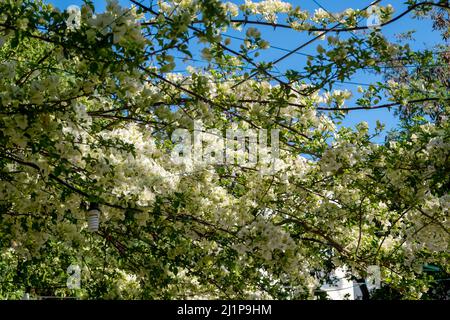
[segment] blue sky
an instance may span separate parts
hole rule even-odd
[[[410,30],[415,30],[415,40],[410,45],[416,49],[432,48],[434,45],[442,42],[438,33],[432,32],[431,21],[413,19],[410,14],[380,30],[387,37],[393,39],[396,34]],[[261,55],[261,59],[268,61],[274,60],[287,53],[281,49],[292,49],[313,37],[303,32],[296,32],[285,29],[274,29],[270,27],[261,27],[262,37],[270,42],[271,48],[267,50]],[[397,120],[392,113],[385,109],[369,111],[351,111],[343,121],[343,125],[352,126],[361,121],[367,121],[371,129],[375,128],[376,119],[384,123],[387,129],[395,128]],[[302,9],[312,12],[320,6],[331,12],[340,12],[348,8],[363,8],[369,5],[372,1],[350,0],[343,1],[333,0],[299,0],[289,2],[294,5],[299,5]],[[301,70],[307,60],[303,54],[316,54],[316,47],[323,41],[317,41],[296,54],[292,55],[278,64],[276,69],[281,73],[289,69]],[[345,83],[337,84],[333,89],[347,89],[355,93],[355,98],[349,102],[347,106],[353,106],[357,96],[356,90],[358,85],[349,82],[368,84],[382,79],[367,71],[361,71]],[[70,5],[82,6],[83,0],[46,0],[63,10]],[[402,0],[393,0],[391,1],[381,1],[381,5],[392,4],[395,10],[394,16],[404,10],[406,6]],[[105,9],[106,0],[93,0],[97,12],[101,12]],[[195,59],[201,60],[200,52],[194,45],[192,53]],[[176,70],[182,70],[187,66],[179,59]],[[127,0],[118,0],[122,6],[130,6],[131,2]],[[226,34],[233,36],[244,36],[230,29]],[[152,0],[142,0],[143,4],[149,5]],[[232,40],[233,45],[239,46],[239,40]],[[191,62],[195,65],[205,65],[204,63]],[[243,1],[231,1],[238,5]],[[384,137],[380,137],[376,142],[381,142]],[[361,24],[366,23],[362,20]]]

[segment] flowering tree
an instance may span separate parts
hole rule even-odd
[[[413,51],[407,43],[395,43],[383,36],[379,29],[409,14],[432,19],[447,41],[449,8],[447,1],[427,2],[408,0],[408,10],[394,14],[393,6],[377,7],[379,27],[366,26],[367,8],[349,9],[335,15],[321,9],[311,13],[279,0],[247,1],[239,6],[214,0],[175,0],[146,5],[144,1],[130,0],[134,5],[127,9],[110,0],[104,13],[96,13],[90,0],[79,10],[62,12],[38,0],[0,1],[0,130],[0,297],[21,298],[25,289],[41,295],[75,295],[88,298],[313,298],[331,270],[345,266],[350,279],[365,278],[368,266],[379,265],[383,282],[398,291],[405,298],[420,298],[435,281],[421,272],[421,266],[433,263],[449,273],[448,257],[449,231],[448,209],[449,205],[449,48],[444,46],[433,51]],[[264,160],[251,167],[239,162],[173,161],[177,129],[199,137],[202,151],[218,141],[203,133],[214,128],[219,135],[230,128],[279,133],[277,156],[272,171],[264,172]],[[381,122],[372,132],[365,121],[352,128],[337,125],[352,110],[371,110],[383,108],[396,109],[401,120],[398,130],[389,134],[384,144],[373,143],[373,138],[385,132]],[[312,39],[275,61],[267,62],[257,56],[271,45],[260,34],[267,26],[310,35]],[[350,79],[356,72],[368,68],[388,79],[355,92],[334,90],[334,83]],[[317,54],[309,56],[305,68],[288,70],[283,76],[277,76],[273,67],[290,55],[310,45],[317,45]],[[175,73],[177,55],[191,60],[193,50],[200,50],[209,67],[188,66],[186,74]],[[91,204],[98,204],[101,213],[99,232],[88,232],[86,213]],[[80,265],[81,288],[66,287],[68,265]],[[226,35],[227,30],[242,31],[242,46],[235,46]],[[383,65],[401,69],[406,77],[383,73]],[[268,146],[260,151],[258,161],[275,150]],[[360,95],[353,106],[347,102],[354,95]],[[196,120],[202,123],[201,129],[194,132]],[[405,64],[416,66],[405,70]]]

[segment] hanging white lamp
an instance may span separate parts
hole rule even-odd
[[[99,222],[100,212],[99,208],[98,203],[90,203],[90,205],[88,211],[88,230],[91,232],[97,232],[99,228]]]

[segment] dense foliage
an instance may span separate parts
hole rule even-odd
[[[27,289],[34,295],[76,296],[86,298],[270,298],[283,299],[314,298],[332,270],[344,266],[352,279],[365,278],[368,265],[380,265],[383,284],[396,292],[396,297],[418,299],[437,282],[430,273],[422,273],[422,265],[435,265],[448,274],[449,218],[449,102],[448,1],[427,2],[407,1],[408,11],[395,13],[393,6],[378,6],[382,25],[397,23],[407,14],[434,21],[435,32],[442,32],[443,46],[430,50],[414,51],[407,40],[392,42],[377,28],[369,28],[363,23],[368,16],[367,9],[349,9],[334,15],[322,9],[312,13],[278,0],[248,1],[241,5],[213,0],[172,0],[149,5],[134,0],[132,8],[124,8],[111,0],[102,14],[87,0],[72,25],[67,24],[68,14],[38,0],[0,0],[0,298],[20,298]],[[275,172],[264,172],[265,162],[250,167],[241,163],[173,162],[173,132],[179,128],[194,130],[194,120],[201,121],[204,130],[216,129],[220,134],[229,128],[279,130],[279,153]],[[290,29],[291,34],[309,34],[312,40],[297,49],[317,44],[317,54],[308,57],[307,63],[280,76],[274,72],[277,61],[266,61],[258,56],[271,45],[262,36],[264,28]],[[374,138],[386,133],[382,123],[370,129],[365,121],[352,128],[339,125],[354,110],[366,110],[368,118],[373,109],[395,109],[399,117],[399,127],[387,135],[384,143],[374,143]],[[355,91],[335,90],[334,83],[347,80],[365,68],[387,79]],[[92,234],[87,229],[86,213],[90,203],[98,203],[101,211],[100,231]],[[81,289],[66,288],[68,265],[81,266]],[[208,67],[188,66],[194,51],[201,51]],[[243,41],[230,40],[226,30],[241,31]],[[217,142],[208,135],[203,135],[203,148]],[[183,66],[188,73],[173,72]],[[186,62],[175,60],[182,54]]]

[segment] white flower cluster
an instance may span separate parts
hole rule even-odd
[[[236,250],[241,254],[249,251],[256,250],[260,251],[261,256],[268,261],[271,261],[275,250],[279,250],[284,253],[289,250],[293,250],[295,248],[295,244],[290,235],[281,228],[274,225],[259,215],[253,222],[239,231],[238,236],[245,241],[245,245],[237,245]]]
[[[228,14],[232,17],[235,17],[239,15],[239,7],[235,4],[231,2],[226,2],[222,4],[224,9],[225,9]]]
[[[314,14],[312,18],[313,21],[320,22],[325,19],[329,19],[333,17],[328,13],[328,12],[321,8],[317,8],[319,9],[315,9]]]
[[[171,173],[161,166],[157,161],[158,158],[163,160],[160,155],[150,134],[144,135],[137,125],[132,124],[124,128],[115,130],[103,135],[106,139],[118,139],[132,145],[134,150],[135,156],[127,152],[107,152],[105,159],[114,169],[114,177],[116,181],[110,193],[120,199],[137,199],[137,204],[144,207],[151,206],[158,194],[168,195],[176,189],[179,180],[179,176]],[[108,181],[101,169],[96,167],[101,170],[97,172],[99,181]]]
[[[138,15],[135,8],[130,9],[121,7],[117,0],[108,0],[107,9],[104,13],[94,15],[87,20],[88,25],[92,28],[88,32],[87,36],[91,41],[95,41],[95,29],[103,35],[105,35],[112,32],[113,36],[113,43],[127,46],[130,43],[137,44],[143,46],[144,42],[146,41],[142,34],[138,21],[143,18],[143,15]]]
[[[253,2],[250,0],[245,0],[245,4],[241,5],[241,10],[245,12],[247,11],[253,14],[257,14],[262,15],[265,20],[272,23],[277,23],[277,17],[279,13],[287,13],[291,10],[292,6],[290,3],[277,0],[266,0],[259,2]]]

